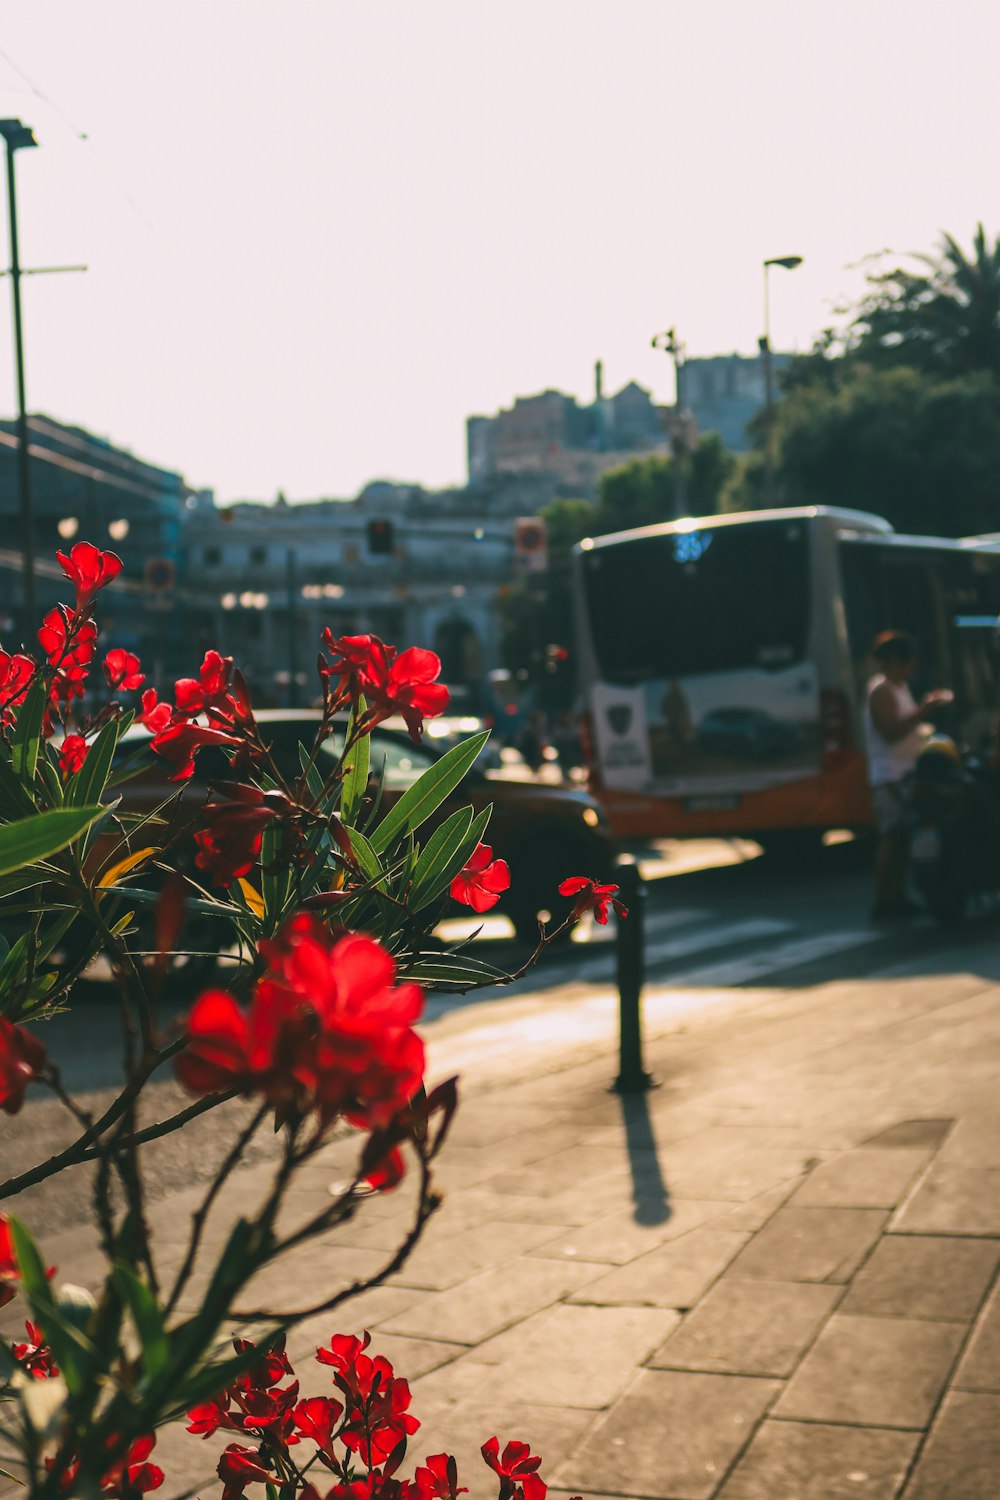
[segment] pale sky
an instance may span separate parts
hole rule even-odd
[[[216,491],[220,499],[349,496],[377,476],[440,486],[465,479],[464,418],[551,386],[589,400],[594,359],[603,359],[609,389],[636,378],[662,402],[673,399],[670,361],[649,349],[650,335],[674,323],[692,355],[754,351],[762,326],[762,259],[800,253],[803,267],[772,273],[772,345],[804,350],[863,279],[855,263],[878,249],[930,251],[944,228],[968,245],[978,218],[997,234],[1000,14],[996,0],[614,0],[171,0],[2,0],[0,112],[33,125],[41,147],[16,159],[23,265],[89,264],[88,274],[35,277],[23,283],[29,407],[85,426]],[[7,281],[0,284],[0,412],[15,408]]]

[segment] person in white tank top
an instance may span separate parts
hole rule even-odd
[[[879,838],[875,864],[876,893],[873,920],[891,920],[905,917],[918,909],[906,896],[908,784],[906,779],[915,767],[923,740],[933,727],[928,715],[952,701],[954,695],[945,688],[926,693],[918,705],[907,683],[918,665],[915,641],[903,632],[891,631],[877,637],[871,652],[879,669],[867,685],[863,719],[869,776]]]

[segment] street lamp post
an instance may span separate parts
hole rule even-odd
[[[671,329],[653,336],[651,346],[670,354],[674,360],[675,386],[674,430],[671,435],[671,447],[674,466],[674,504],[675,520],[687,514],[686,477],[684,467],[684,435],[682,426],[684,419],[683,392],[683,376],[685,360],[685,345],[677,338],[675,328]]]
[[[35,618],[34,553],[24,369],[23,336],[20,291],[21,273],[18,244],[14,160],[15,150],[37,146],[32,130],[17,119],[0,120],[0,133],[6,142],[6,156],[12,291],[18,409],[18,471],[23,560],[23,594],[25,614],[24,630],[29,631]]]
[[[802,264],[803,257],[794,255],[767,259],[763,263],[764,287],[764,333],[759,342],[763,364],[765,392],[765,451],[764,504],[768,508],[774,505],[774,470],[773,425],[774,404],[773,373],[769,332],[769,271],[771,266],[779,266],[790,271]]]

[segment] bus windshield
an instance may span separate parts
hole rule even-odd
[[[747,668],[782,669],[801,660],[805,651],[808,620],[809,590],[805,527],[800,522],[766,521],[639,537],[583,553],[584,592],[592,642],[601,678],[610,683],[633,684],[653,678],[724,672]]]

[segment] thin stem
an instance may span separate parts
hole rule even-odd
[[[217,1196],[225,1182],[236,1166],[250,1140],[272,1107],[266,1100],[261,1104],[237,1139],[218,1171],[201,1204],[193,1216],[191,1235],[184,1260],[179,1270],[164,1313],[167,1318],[174,1310],[193,1269],[206,1221]]]

